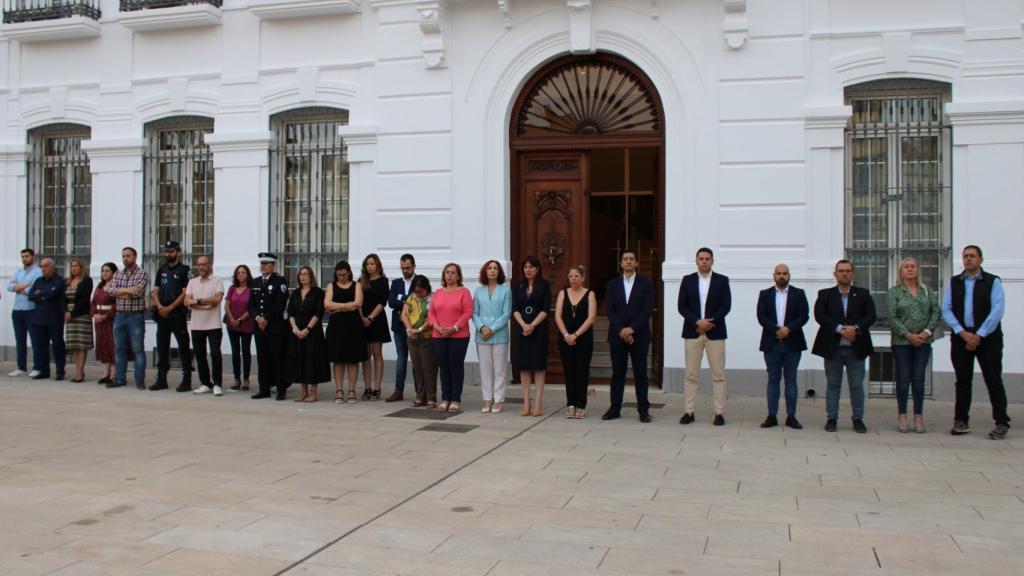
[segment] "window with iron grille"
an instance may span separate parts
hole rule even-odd
[[[176,117],[147,124],[145,130],[147,150],[144,159],[145,180],[144,203],[144,263],[152,278],[164,259],[164,244],[168,239],[180,242],[183,262],[190,263],[195,255],[213,255],[214,211],[215,188],[212,155],[204,140],[204,135],[213,132],[214,120],[201,117]]]
[[[932,290],[940,290],[951,273],[951,129],[944,115],[944,104],[950,100],[949,84],[920,80],[882,80],[847,88],[846,97],[853,111],[846,131],[845,254],[856,266],[856,283],[869,289],[875,301],[879,318],[875,329],[888,329],[887,290],[899,282],[899,263],[905,257],[915,257],[920,263],[921,281]],[[891,387],[875,379],[873,370],[869,392],[886,393]],[[873,365],[884,365],[885,359],[872,359]]]
[[[296,273],[301,266],[309,265],[317,274],[318,283],[325,284],[333,277],[333,270],[337,261],[348,257],[349,209],[349,167],[346,148],[338,131],[339,127],[348,124],[348,112],[344,110],[316,107],[280,113],[271,118],[271,128],[274,134],[273,146],[270,152],[270,246],[279,258],[278,271],[293,285],[296,281]]]
[[[53,124],[28,131],[29,155],[27,159],[28,193],[28,245],[41,255],[54,259],[60,274],[66,274],[71,258],[79,258],[87,270],[91,257],[91,173],[88,155],[81,149],[81,141],[90,139],[90,127],[71,124]]]

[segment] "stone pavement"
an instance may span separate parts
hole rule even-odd
[[[658,574],[671,575],[1012,575],[1024,573],[1024,430],[1013,429],[1007,441],[988,440],[987,406],[976,406],[971,436],[950,437],[951,404],[928,402],[925,415],[934,429],[923,436],[896,432],[894,399],[873,399],[868,402],[868,435],[854,434],[844,405],[838,434],[823,432],[823,400],[801,400],[802,431],[758,428],[764,413],[762,398],[730,398],[725,428],[710,426],[710,399],[702,396],[695,425],[679,426],[681,395],[653,392],[651,401],[667,403],[646,426],[627,408],[621,421],[601,422],[608,394],[600,387],[585,421],[565,420],[556,408],[565,396],[557,386],[549,391],[545,418],[520,418],[516,404],[500,415],[479,414],[479,388],[466,390],[466,412],[445,422],[479,426],[465,433],[419,431],[428,421],[384,416],[405,406],[374,401],[350,406],[250,400],[238,392],[220,398],[99,386],[1,377],[0,388],[0,574],[5,575],[415,575],[465,576]],[[1011,415],[1024,423],[1022,407],[1012,406]]]

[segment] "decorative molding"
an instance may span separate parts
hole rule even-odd
[[[497,0],[497,5],[499,13],[503,16],[504,24],[506,29],[512,29],[511,14],[511,7],[510,5],[512,0]]]
[[[145,9],[118,13],[118,22],[136,32],[159,30],[213,26],[221,24],[221,9],[208,3],[200,3],[164,8]]]
[[[952,102],[947,104],[945,110],[951,124],[955,126],[972,126],[1018,124],[1024,123],[1024,100],[1007,101]]]
[[[359,13],[361,9],[361,4],[359,0],[248,0],[249,11],[262,20],[286,19]]]
[[[72,16],[58,19],[34,21],[6,24],[0,25],[0,32],[4,38],[15,40],[24,43],[97,37],[101,34],[101,25],[96,19],[85,16]]]
[[[146,140],[142,138],[113,138],[111,139],[98,139],[82,140],[81,148],[90,158],[90,170],[93,174],[102,173],[131,172],[141,172],[143,168],[142,156],[146,148]]]
[[[252,132],[208,133],[203,136],[204,142],[211,150],[215,168],[265,166],[268,162],[268,151],[273,138],[272,131],[256,131]]]
[[[419,17],[419,27],[422,34],[422,52],[427,69],[446,68],[446,48],[443,4],[441,0],[418,1],[416,7]]]
[[[729,48],[734,50],[742,48],[745,44],[747,39],[749,27],[747,13],[747,0],[724,0],[725,14],[723,24],[723,33],[726,44]]]
[[[574,54],[590,54],[596,51],[594,36],[592,10],[592,0],[567,0],[566,4],[569,14],[570,51]]]
[[[377,154],[378,127],[374,125],[345,125],[338,128],[341,137],[347,149],[348,163],[376,162]]]
[[[843,148],[845,144],[844,132],[852,112],[852,106],[847,105],[843,106],[831,106],[807,107],[803,108],[804,116],[805,138],[808,148]]]

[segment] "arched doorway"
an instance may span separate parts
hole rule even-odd
[[[604,318],[604,287],[618,272],[619,253],[628,246],[640,252],[640,273],[653,280],[658,308],[652,319],[655,338],[649,363],[652,381],[660,383],[662,340],[660,313],[662,302],[661,267],[664,238],[664,118],[660,98],[649,78],[627,59],[608,53],[558,58],[539,69],[522,88],[511,114],[510,137],[513,278],[522,276],[518,268],[526,255],[534,254],[542,260],[544,277],[550,281],[555,292],[565,287],[568,268],[581,263],[587,268],[587,284],[598,294],[599,319],[595,326],[595,352],[591,375],[597,383],[610,377],[610,360],[606,342],[607,324]],[[561,382],[562,373],[557,351],[557,330],[551,330],[548,382]]]

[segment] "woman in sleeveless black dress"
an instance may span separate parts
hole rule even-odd
[[[300,384],[302,392],[295,402],[315,402],[317,398],[317,387],[321,383],[330,381],[330,371],[326,356],[325,341],[321,322],[325,314],[324,303],[324,291],[317,286],[314,272],[309,266],[303,266],[298,273],[299,287],[290,294],[287,309],[291,331],[291,335],[288,340],[289,382]]]
[[[344,402],[344,381],[347,374],[349,385],[348,403],[356,403],[355,389],[359,363],[367,359],[366,335],[360,314],[362,302],[362,292],[358,284],[353,279],[351,267],[347,261],[340,261],[335,268],[335,281],[328,286],[325,298],[325,308],[330,314],[327,329],[327,359],[334,364],[334,376],[336,387],[335,402],[340,403]]]
[[[583,286],[584,269],[581,265],[570,269],[568,275],[569,287],[560,292],[556,304],[556,323],[560,332],[559,349],[564,368],[567,403],[566,418],[584,418],[587,401],[590,367],[594,347],[592,326],[597,314],[596,298],[593,292]]]
[[[383,344],[391,341],[391,333],[387,321],[386,310],[389,292],[389,283],[383,272],[381,260],[376,254],[368,254],[362,264],[362,273],[359,283],[363,293],[362,314],[362,322],[366,329],[366,338],[369,358],[363,363],[364,387],[363,400],[380,400],[383,375]]]

